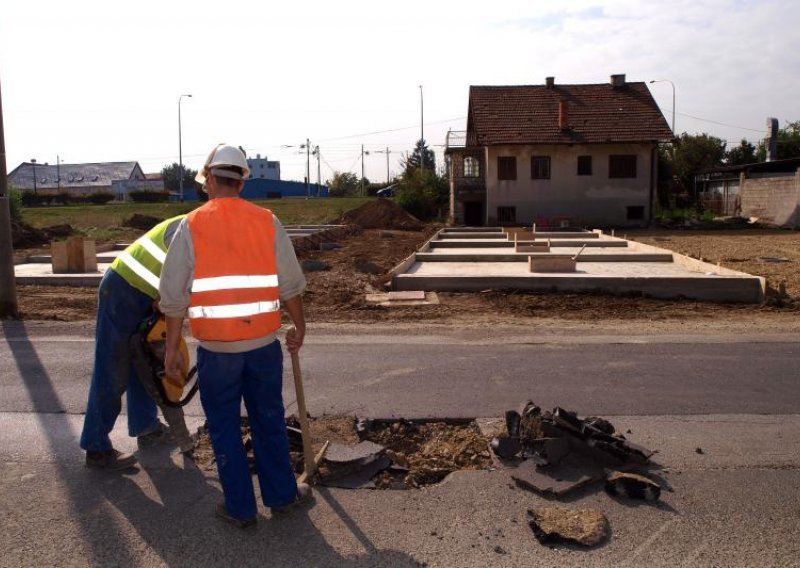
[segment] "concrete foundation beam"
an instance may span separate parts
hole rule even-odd
[[[757,277],[730,279],[715,277],[598,277],[588,278],[578,275],[498,276],[419,276],[405,274],[394,277],[392,285],[394,290],[420,290],[444,292],[477,292],[489,289],[501,290],[508,289],[538,292],[597,292],[615,294],[641,293],[656,298],[684,298],[708,301],[746,303],[760,303],[763,299],[763,291]]]

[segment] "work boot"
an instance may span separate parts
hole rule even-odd
[[[113,470],[115,471],[128,469],[134,467],[137,463],[137,458],[132,454],[124,454],[117,450],[114,449],[106,451],[86,451],[86,466],[90,468]]]
[[[282,515],[288,513],[300,505],[310,502],[313,496],[313,492],[309,484],[303,483],[297,483],[297,493],[295,499],[288,504],[280,507],[272,507],[271,510],[272,514]]]
[[[241,519],[231,516],[227,511],[223,503],[218,503],[215,508],[215,512],[216,516],[240,529],[249,530],[255,529],[257,524],[257,516],[247,519]]]
[[[140,449],[144,449],[151,448],[160,444],[171,441],[170,431],[168,427],[159,420],[155,429],[148,433],[137,437],[137,444]]]

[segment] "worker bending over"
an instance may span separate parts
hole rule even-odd
[[[256,526],[257,508],[252,480],[240,431],[240,410],[243,397],[249,419],[262,501],[276,514],[309,499],[312,493],[308,484],[297,484],[290,461],[282,395],[283,355],[276,333],[281,326],[281,306],[286,309],[296,329],[286,334],[287,350],[297,352],[304,342],[305,324],[301,294],[307,285],[288,235],[273,213],[238,197],[250,172],[244,154],[237,147],[221,144],[213,149],[196,179],[208,193],[209,201],[182,220],[165,260],[160,287],[160,306],[167,318],[166,373],[175,374],[180,366],[178,349],[184,316],[188,315],[192,335],[200,341],[197,353],[198,381],[225,500],[215,508],[217,515],[243,529]]]
[[[86,453],[86,466],[107,469],[126,469],[136,465],[137,459],[131,454],[124,454],[113,448],[109,435],[121,410],[121,395],[127,391],[128,423],[129,436],[137,436],[139,448],[149,447],[167,439],[166,427],[158,420],[156,404],[143,387],[134,369],[129,341],[143,320],[152,312],[159,285],[159,279],[166,252],[178,226],[185,216],[181,215],[158,224],[124,250],[114,261],[102,278],[98,293],[95,358],[80,446]]]

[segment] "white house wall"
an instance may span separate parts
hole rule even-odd
[[[653,144],[610,144],[606,145],[500,146],[486,148],[487,225],[497,224],[497,207],[510,206],[516,207],[516,223],[527,224],[568,217],[573,225],[598,227],[611,226],[640,226],[646,224],[650,216],[651,183],[657,174],[651,166]],[[637,155],[636,178],[609,178],[609,155]],[[516,156],[517,180],[498,181],[497,156]],[[550,156],[551,179],[531,179],[531,157],[535,156]],[[592,155],[592,175],[577,176],[577,156]],[[643,220],[628,220],[627,214],[629,206],[644,207]]]

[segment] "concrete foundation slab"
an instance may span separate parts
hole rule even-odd
[[[465,291],[479,291],[489,289],[512,289],[533,291],[602,292],[613,294],[638,293],[661,298],[686,298],[714,301],[756,303],[763,301],[765,286],[763,278],[705,263],[667,250],[606,235],[601,232],[580,233],[572,232],[559,233],[570,237],[565,239],[550,239],[551,250],[547,253],[533,252],[529,253],[515,252],[515,242],[493,238],[456,238],[440,239],[441,232],[392,271],[392,290]],[[574,262],[574,271],[556,272],[529,271],[529,257],[572,259],[582,249],[580,255]],[[538,232],[536,241],[517,241],[516,248],[547,242]],[[575,234],[582,235],[582,239],[573,238]]]

